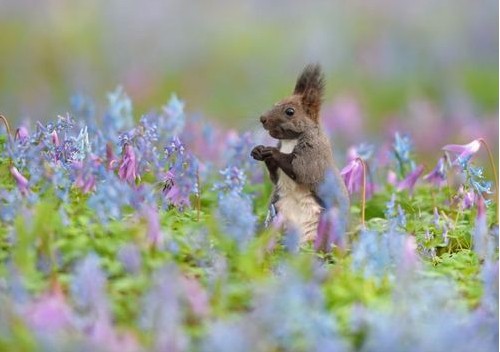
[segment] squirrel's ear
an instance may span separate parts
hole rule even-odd
[[[319,114],[324,91],[324,77],[319,64],[315,64],[306,66],[297,81],[294,91],[294,94],[302,95],[302,104],[311,119],[315,121],[319,121]]]

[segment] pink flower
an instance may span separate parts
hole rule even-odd
[[[197,280],[193,278],[181,277],[181,283],[183,287],[185,295],[192,312],[196,315],[200,317],[206,317],[209,313],[210,308],[210,304],[208,295],[206,291],[200,284]]]
[[[137,176],[136,171],[137,173],[137,164],[135,155],[133,147],[129,144],[125,144],[123,148],[122,157],[118,173],[119,178],[128,182],[134,183]]]
[[[393,170],[389,170],[387,176],[387,182],[390,184],[394,186],[396,186],[398,181],[397,179],[397,175]]]
[[[401,191],[408,188],[410,195],[413,191],[413,189],[418,179],[422,174],[424,170],[424,169],[423,165],[419,165],[411,172],[406,176],[406,178],[399,183],[397,189],[399,191]]]
[[[462,165],[468,162],[473,155],[477,153],[480,149],[481,143],[480,139],[476,139],[471,142],[467,144],[463,145],[452,144],[444,146],[442,149],[446,151],[452,152],[458,154],[458,158],[453,163]]]
[[[409,274],[407,273],[417,268],[420,262],[419,257],[417,253],[417,244],[415,240],[415,237],[411,236],[407,236],[404,241],[404,246],[399,269],[400,269],[402,274],[404,273]]]
[[[344,181],[346,186],[349,193],[352,194],[356,192],[361,189],[363,181],[363,165],[362,161],[358,158],[356,158],[348,163],[341,171],[340,173]]]
[[[11,166],[10,169],[11,174],[14,178],[17,184],[18,188],[23,195],[27,194],[29,190],[28,184],[28,180],[21,174],[15,166]]]
[[[76,161],[72,163],[72,166],[76,172],[75,186],[81,189],[84,194],[88,193],[95,190],[96,184],[96,178],[91,169],[94,165],[84,165],[81,161]],[[101,162],[98,160],[93,160],[92,163],[95,163],[96,166]]]
[[[60,144],[57,132],[55,129],[51,134],[51,138],[52,142],[55,146],[59,146]]]
[[[41,297],[36,301],[27,306],[24,312],[24,316],[28,323],[33,329],[38,331],[41,330],[47,332],[54,332],[73,325],[73,313],[64,296],[60,289],[56,288],[53,292],[49,292]]]

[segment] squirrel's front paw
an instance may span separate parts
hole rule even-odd
[[[257,145],[259,146],[254,147],[252,151],[251,152],[251,157],[259,161],[263,161],[264,159],[263,151],[267,148],[266,147],[262,145]]]

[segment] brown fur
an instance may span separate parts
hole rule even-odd
[[[264,161],[269,171],[271,180],[275,186],[270,202],[277,205],[278,211],[284,214],[290,222],[300,222],[291,225],[298,226],[303,233],[303,240],[312,240],[315,236],[320,213],[323,208],[324,202],[318,195],[318,188],[323,182],[327,171],[332,171],[338,190],[336,198],[333,203],[338,207],[342,215],[347,217],[349,200],[345,186],[333,159],[332,149],[329,140],[322,130],[319,123],[319,115],[324,89],[324,79],[319,65],[308,65],[298,78],[293,94],[275,104],[269,111],[262,115],[260,119],[264,127],[272,137],[280,140],[277,147],[267,147],[260,145],[254,148],[251,154],[254,159]],[[287,145],[283,150],[282,145]],[[307,212],[312,207],[313,211]]]

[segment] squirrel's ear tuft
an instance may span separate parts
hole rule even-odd
[[[321,68],[319,64],[307,65],[297,80],[294,93],[302,96],[302,102],[303,106],[310,118],[317,122],[319,119],[319,114],[324,91],[324,77]]]

